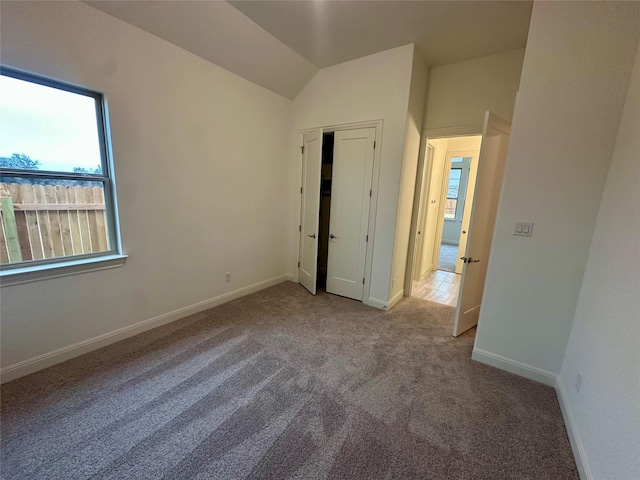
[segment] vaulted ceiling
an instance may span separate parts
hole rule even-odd
[[[229,1],[214,0],[194,1],[101,1],[86,0],[88,4],[162,38],[253,82],[289,98],[294,98],[319,69],[409,43],[416,43],[429,67],[471,59],[524,47],[526,43],[532,6],[531,1],[404,1],[315,0]]]

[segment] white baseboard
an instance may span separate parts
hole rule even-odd
[[[422,280],[430,273],[435,270],[433,263],[430,263],[427,268],[423,269],[419,276],[420,278],[420,280]]]
[[[404,290],[401,290],[393,296],[389,301],[388,303],[387,310],[390,310],[394,306],[403,298],[404,294]]]
[[[15,363],[0,369],[0,383],[4,383],[35,372],[92,351],[152,329],[236,299],[280,283],[293,280],[294,275],[284,274],[200,302],[168,312],[104,334],[22,361]]]
[[[498,368],[535,381],[551,386],[556,386],[557,375],[551,372],[499,355],[479,349],[474,348],[472,354],[472,359],[479,362]]]
[[[579,475],[581,480],[594,480],[587,460],[587,456],[570,406],[566,399],[567,397],[561,379],[558,377],[556,384],[556,392],[572,449],[576,463]]]

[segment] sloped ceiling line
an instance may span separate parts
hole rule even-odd
[[[258,85],[291,99],[295,97],[319,69],[415,42],[429,67],[472,59],[525,47],[533,1],[329,1],[325,0],[231,1],[121,1],[85,0],[87,4],[179,46]]]

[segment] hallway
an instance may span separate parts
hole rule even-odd
[[[443,270],[449,272],[454,272],[457,259],[459,245],[455,245],[442,243],[440,248],[440,252],[438,268],[439,270]]]
[[[454,273],[438,270],[430,273],[422,280],[413,282],[411,296],[455,307],[457,306],[458,295],[461,276]]]

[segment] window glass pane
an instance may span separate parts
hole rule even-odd
[[[0,178],[1,227],[0,232],[0,263],[4,264],[104,252],[112,250],[105,207],[105,193],[103,183],[71,180],[9,177]]]
[[[447,219],[453,219],[455,218],[458,199],[447,199],[445,206],[444,218]]]
[[[459,163],[464,161],[464,158],[462,157],[452,157],[451,160],[452,163]]]
[[[101,173],[101,153],[96,112],[96,101],[93,97],[14,78],[0,74],[0,167],[34,170],[46,170],[64,172]]]
[[[448,184],[447,197],[449,199],[458,199],[459,191],[461,176],[462,169],[458,168],[451,168],[450,172]]]

